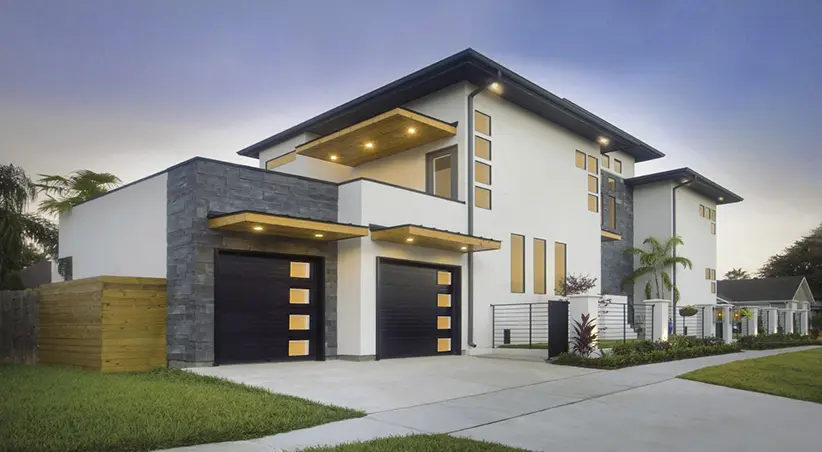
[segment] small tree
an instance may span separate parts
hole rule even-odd
[[[590,277],[587,275],[579,275],[569,274],[563,282],[559,291],[558,295],[565,296],[575,295],[587,293],[588,291],[596,286],[597,278]]]
[[[746,280],[751,278],[747,271],[746,271],[741,268],[733,268],[725,274],[725,279],[732,280]]]

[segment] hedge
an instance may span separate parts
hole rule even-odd
[[[610,354],[599,357],[585,357],[564,353],[551,362],[555,364],[580,367],[603,369],[614,369],[647,364],[716,355],[740,352],[741,348],[738,343],[733,344],[724,344],[709,346],[700,346],[684,348],[669,348],[665,350],[657,350],[644,353],[632,353],[620,355]]]
[[[802,336],[798,334],[770,334],[772,335],[746,336],[740,338],[737,343],[744,349],[749,350],[759,350],[816,345],[822,345],[822,341],[813,338],[809,336]]]

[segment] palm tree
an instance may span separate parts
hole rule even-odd
[[[741,268],[733,268],[725,274],[725,279],[732,280],[746,280],[751,278],[747,271],[746,271]]]
[[[33,245],[39,248],[49,255],[56,255],[57,249],[57,228],[53,223],[35,214],[26,212],[29,203],[34,201],[37,193],[36,186],[22,168],[9,164],[0,166],[0,288],[17,289],[20,283],[15,284],[14,277],[18,271],[24,267],[31,257],[31,249]]]
[[[98,173],[88,170],[82,170],[71,173],[68,177],[57,175],[48,175],[40,174],[41,178],[35,186],[46,195],[46,199],[41,201],[39,207],[40,212],[55,214],[69,211],[73,206],[101,195],[118,186],[121,182],[119,178],[110,173]]]
[[[634,283],[643,276],[651,275],[644,288],[646,299],[651,299],[654,294],[657,299],[665,299],[666,291],[673,294],[672,299],[674,312],[680,297],[678,288],[674,286],[672,279],[668,272],[669,268],[678,264],[686,268],[692,269],[692,262],[687,258],[674,255],[674,250],[677,245],[684,245],[683,240],[678,236],[672,236],[663,243],[654,237],[650,237],[644,240],[643,244],[650,246],[650,250],[639,248],[628,248],[625,253],[639,256],[639,267],[623,280],[623,287],[629,282]],[[676,331],[676,316],[674,316],[674,331]]]

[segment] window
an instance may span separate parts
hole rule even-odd
[[[310,278],[310,263],[306,262],[290,262],[290,277],[295,278]]]
[[[534,294],[547,294],[546,279],[546,240],[535,238],[533,242],[533,260],[534,282]]]
[[[711,234],[716,235],[716,223],[711,223]]]
[[[475,186],[475,206],[486,209],[491,209],[491,191],[487,189],[477,186]]]
[[[612,196],[608,196],[608,219],[607,226],[612,229],[616,229],[616,198]]]
[[[619,159],[614,159],[614,171],[621,174],[623,171],[622,165],[622,161],[618,160]]]
[[[456,146],[443,150],[432,152],[426,155],[426,191],[430,194],[451,199],[456,199],[457,193],[457,157]]]
[[[576,152],[575,150],[575,161],[576,167],[582,169],[586,169],[586,154],[582,152],[577,150]]]
[[[565,295],[566,264],[567,260],[567,254],[566,256],[567,248],[565,243],[555,242],[555,256],[554,269],[555,295]]]
[[[711,285],[711,293],[714,294],[716,293],[716,282],[712,282]]]
[[[516,234],[511,234],[511,293],[525,293],[525,278],[524,269],[525,249],[524,236]]]
[[[599,212],[598,199],[596,195],[589,194],[588,197],[588,210],[592,212]]]
[[[616,181],[614,178],[610,177],[608,177],[608,189],[612,191],[616,191]]]
[[[598,165],[598,160],[597,158],[592,156],[588,156],[588,162],[587,160],[588,170],[590,173],[597,174],[599,170]]]
[[[475,160],[475,178],[477,182],[488,185],[491,185],[491,166],[481,162]]]
[[[491,141],[475,135],[475,156],[487,160],[491,161]]]
[[[711,276],[710,268],[706,268],[705,271],[705,278],[706,280],[710,280],[711,279],[710,274]]]
[[[588,191],[595,194],[599,192],[599,186],[598,179],[596,176],[590,175],[588,177]]]
[[[296,153],[297,152],[293,151],[286,154],[271,159],[266,162],[266,169],[271,170],[278,167],[294,161],[296,160]]]
[[[715,269],[711,269],[711,280],[716,280],[716,271]]]
[[[478,111],[475,111],[475,131],[483,134],[491,137],[491,117]]]
[[[704,205],[700,205],[699,208],[699,213],[701,217],[705,217],[705,207]]]
[[[602,167],[605,168],[610,168],[610,156],[606,155],[603,154],[601,157],[602,163]]]

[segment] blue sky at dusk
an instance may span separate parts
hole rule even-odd
[[[254,165],[256,161],[235,155],[241,148],[465,48],[470,46],[560,96],[569,98],[666,153],[669,157],[637,166],[640,174],[687,165],[744,197],[745,202],[719,208],[719,273],[740,266],[753,272],[767,258],[822,221],[822,3],[816,0],[638,1],[349,1],[82,1],[0,0],[0,161],[21,165],[30,173],[63,173],[82,168],[114,172],[128,182],[196,155]]]

